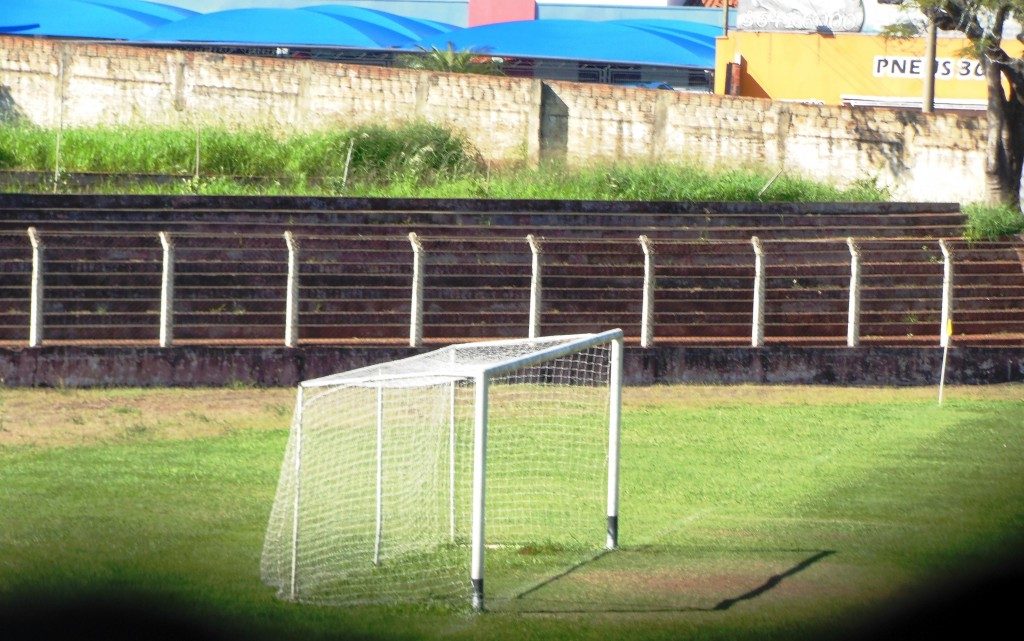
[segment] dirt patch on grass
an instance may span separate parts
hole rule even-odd
[[[859,595],[869,581],[858,573],[858,568],[835,562],[834,552],[826,550],[694,550],[666,548],[658,550],[619,551],[590,565],[564,575],[515,604],[522,611],[572,611],[634,613],[717,611],[781,601],[797,603]]]
[[[165,439],[184,439],[225,434],[238,430],[287,428],[290,421],[294,403],[294,389],[156,389],[76,390],[0,389],[0,446],[24,446],[47,447],[78,446],[102,443]]]
[[[294,388],[251,389],[215,388],[191,389],[26,389],[0,387],[0,446],[27,446],[50,447],[86,445],[104,442],[162,439],[184,439],[229,433],[235,430],[285,428],[289,424],[294,404]],[[756,386],[657,385],[625,388],[623,401],[626,411],[648,407],[698,409],[707,407],[809,405],[818,406],[889,402],[932,402],[935,398],[935,388],[852,388],[809,386]],[[946,390],[946,402],[952,405],[959,400],[1024,400],[1024,384],[987,386],[955,387]]]
[[[628,570],[609,570],[580,573],[579,582],[597,589],[613,592],[607,596],[623,601],[649,601],[652,594],[665,601],[676,601],[680,598],[697,603],[709,604],[753,589],[773,574],[772,568],[757,567],[742,571],[696,571],[692,568]]]
[[[874,387],[784,386],[744,385],[725,386],[718,385],[653,385],[624,388],[623,406],[640,408],[646,406],[681,408],[694,408],[744,406],[750,405],[771,406],[795,405],[816,406],[890,402],[937,402],[937,387],[880,388]],[[947,386],[944,395],[945,402],[952,404],[959,400],[1014,400],[1024,402],[1024,384],[1000,384],[984,386]]]

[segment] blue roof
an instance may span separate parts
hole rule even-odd
[[[610,22],[657,34],[667,38],[680,39],[709,48],[714,51],[716,38],[722,36],[723,31],[720,27],[691,22],[667,20],[623,20]]]
[[[198,12],[181,7],[145,0],[79,0],[95,5],[122,10],[127,13],[154,18],[164,21],[174,21],[197,15]]]
[[[0,0],[0,33],[160,42],[217,42],[246,44],[332,46],[374,49],[403,48],[413,49],[416,42],[425,37],[437,36],[454,29],[452,25],[404,17],[377,10],[333,4],[324,4],[294,9],[239,9],[202,14],[186,9],[143,0]]]
[[[459,50],[466,50],[494,56],[580,60],[585,61],[704,68],[714,68],[715,37],[706,31],[715,27],[687,28],[691,24],[675,21],[628,21],[626,25],[615,21],[600,22],[577,20],[540,20],[509,22],[461,29],[422,41],[421,46],[445,49],[450,45]]]
[[[153,28],[195,13],[186,10],[138,0],[4,0],[0,6],[0,33],[115,39],[131,39]]]
[[[327,12],[301,9],[266,9],[255,8],[223,11],[199,15],[159,27],[142,35],[139,39],[156,42],[209,42],[272,45],[334,46],[373,49],[409,47],[415,42],[414,38],[386,27],[359,19]]]
[[[497,56],[707,68],[714,67],[715,38],[721,35],[721,27],[676,20],[621,20],[600,22],[579,20],[546,20],[499,23],[463,29],[431,21],[408,18],[372,9],[335,4],[322,4],[293,9],[256,8],[227,10],[204,14],[145,0],[0,0],[0,33],[98,38],[153,42],[191,42],[260,45],[311,46],[414,50],[422,47],[444,49],[449,47]]]
[[[454,30],[454,26],[432,21],[409,18],[374,9],[334,4],[319,5],[302,7],[301,10],[322,13],[329,16],[344,19],[355,19],[378,25],[407,36],[415,40],[433,36]]]
[[[673,31],[714,38],[723,36],[723,29],[719,26],[691,21],[659,19],[623,19],[608,21],[612,23],[640,28]]]
[[[614,21],[614,23],[633,28],[659,36],[686,47],[698,47],[711,57],[711,66],[714,66],[715,38],[723,32],[720,28],[696,23],[687,23],[664,20],[647,20],[643,21]]]

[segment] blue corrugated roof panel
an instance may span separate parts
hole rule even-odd
[[[686,35],[682,32],[606,22],[597,22],[577,20],[540,20],[493,24],[457,30],[423,41],[420,45],[445,49],[450,43],[455,49],[496,56],[528,58],[561,59],[616,63],[702,68],[714,68],[714,38],[697,33]]]
[[[151,29],[185,17],[181,10],[139,0],[4,0],[0,5],[0,33],[114,39],[131,39]]]
[[[357,19],[328,15],[324,13],[299,9],[254,9],[231,10],[199,15],[159,27],[142,35],[139,39],[154,42],[211,42],[268,45],[284,45],[329,46],[377,49],[410,47],[413,43],[413,38],[376,24]]]
[[[77,0],[100,6],[128,11],[135,14],[153,17],[165,22],[172,22],[199,14],[197,12],[184,8],[146,0]]]
[[[433,36],[453,30],[455,26],[430,21],[411,18],[373,9],[335,4],[318,5],[302,7],[300,10],[326,14],[332,17],[346,19],[351,18],[378,25],[407,36],[415,40]]]
[[[681,20],[653,19],[622,19],[609,21],[611,23],[642,28],[672,31],[713,38],[719,37],[723,35],[722,27],[703,23]]]

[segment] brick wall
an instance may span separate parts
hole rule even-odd
[[[191,127],[198,123],[231,127],[265,127],[284,132],[370,123],[400,123],[417,119],[446,124],[464,132],[487,160],[537,160],[542,153],[583,165],[596,159],[653,160],[734,166],[761,166],[846,184],[865,179],[890,187],[896,199],[970,201],[983,198],[985,116],[926,115],[915,112],[805,105],[752,99],[563,82],[541,82],[523,79],[431,73],[303,60],[259,58],[0,36],[0,120],[20,115],[41,126],[147,124]]]

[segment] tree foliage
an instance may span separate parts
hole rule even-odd
[[[937,29],[962,32],[970,42],[973,54],[981,61],[987,86],[987,105],[988,125],[986,177],[989,200],[1019,207],[1020,201],[1021,173],[1024,166],[1024,60],[1016,47],[1013,54],[1007,48],[1007,38],[1024,42],[1020,24],[1024,19],[1024,0],[907,0],[904,5],[912,9],[919,9],[925,16],[934,19]]]
[[[451,43],[443,50],[433,46],[429,49],[421,47],[422,53],[408,54],[397,57],[398,65],[406,68],[431,71],[458,73],[471,73],[489,75],[502,75],[501,63],[490,57],[469,51],[457,51]]]

